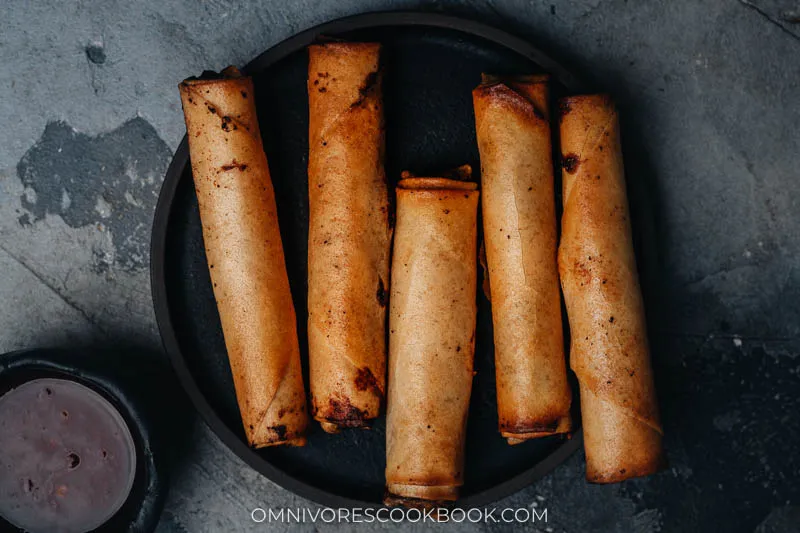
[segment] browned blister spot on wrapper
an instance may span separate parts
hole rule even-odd
[[[327,418],[328,421],[333,423],[342,428],[360,428],[368,426],[368,415],[365,411],[354,406],[348,398],[339,398],[333,397],[329,399],[330,410],[330,414]]]
[[[369,368],[362,368],[358,370],[355,381],[356,389],[360,391],[370,391],[383,399],[384,393],[381,387],[381,382],[377,379]]]
[[[573,174],[577,171],[580,164],[580,157],[573,153],[562,156],[562,168],[568,173]]]
[[[220,169],[223,171],[229,171],[235,169],[239,169],[237,170],[243,171],[247,169],[247,164],[240,163],[234,160],[229,163],[221,166]]]

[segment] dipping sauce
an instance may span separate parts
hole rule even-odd
[[[134,481],[136,468],[135,445],[129,429],[119,411],[98,393],[76,382],[63,379],[43,378],[27,382],[0,397],[0,516],[12,524],[33,533],[81,533],[95,529],[113,516],[127,499]]]

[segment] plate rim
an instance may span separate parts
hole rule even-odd
[[[282,488],[324,506],[334,508],[381,508],[380,503],[350,498],[313,486],[284,471],[263,458],[238,437],[221,419],[198,386],[181,351],[170,314],[165,277],[166,239],[176,192],[185,168],[189,163],[188,142],[185,134],[173,156],[164,178],[157,202],[151,235],[150,260],[151,288],[156,320],[163,346],[182,386],[204,421],[226,447],[253,469]],[[264,51],[241,69],[247,75],[263,70],[283,58],[315,42],[319,36],[386,26],[430,27],[453,30],[479,37],[510,50],[536,63],[573,93],[584,91],[584,86],[569,70],[526,40],[491,25],[454,15],[414,11],[376,11],[357,14],[331,20],[303,30],[283,40]],[[485,506],[507,497],[532,484],[554,470],[581,447],[583,440],[582,425],[564,442],[537,464],[498,484],[458,500],[455,506],[464,508]]]

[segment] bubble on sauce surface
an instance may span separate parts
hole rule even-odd
[[[66,533],[91,531],[111,518],[126,500],[134,480],[136,468],[135,446],[129,429],[118,410],[98,393],[81,384],[65,379],[42,378],[30,381],[0,396],[0,477],[0,516],[14,525],[31,532]]]

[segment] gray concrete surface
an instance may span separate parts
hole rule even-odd
[[[650,159],[658,200],[659,248],[662,252],[665,313],[658,325],[659,379],[671,468],[658,476],[610,487],[588,486],[582,479],[583,456],[578,454],[542,481],[502,503],[547,507],[549,520],[540,531],[798,531],[800,527],[800,343],[800,177],[796,160],[800,154],[800,3],[788,0],[647,1],[627,0],[528,1],[290,1],[176,0],[104,1],[4,0],[0,9],[0,251],[0,352],[26,347],[124,339],[157,349],[160,345],[150,298],[148,264],[149,228],[162,177],[184,130],[176,84],[187,75],[243,62],[295,32],[336,17],[372,10],[405,8],[441,11],[482,19],[528,38],[625,102],[622,114],[642,136],[637,141]],[[195,423],[192,448],[176,475],[158,533],[288,530],[289,526],[252,524],[248,512],[255,506],[299,506],[307,503],[278,488],[244,465],[200,422]],[[351,529],[304,524],[296,530]]]

